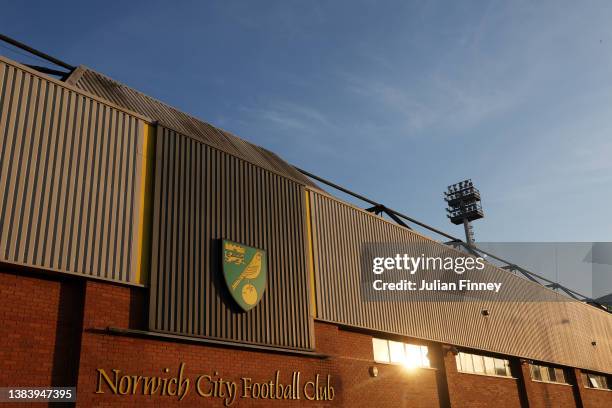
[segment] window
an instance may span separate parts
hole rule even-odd
[[[426,346],[412,344],[388,340],[376,338],[372,338],[374,359],[376,362],[396,364],[402,364],[408,367],[430,367],[430,363],[428,355],[428,347]]]
[[[484,374],[485,372],[484,360],[484,356],[476,355],[472,355],[472,358],[474,366],[474,371],[475,373]]]
[[[405,350],[404,343],[393,341],[389,341],[390,359],[390,363],[395,363],[402,364],[405,360]]]
[[[485,367],[485,373],[492,373],[496,372],[495,370],[495,366],[494,359],[492,358],[486,358],[484,359]]]
[[[511,376],[510,368],[509,364],[509,360],[503,359],[496,359],[498,358],[494,359],[495,370],[495,374],[501,376]]]
[[[559,383],[567,384],[568,383],[565,378],[564,370],[562,368],[539,364],[530,364],[530,370],[532,379],[536,381]]]
[[[582,375],[585,385],[590,388],[601,389],[612,389],[612,384],[608,380],[607,376],[602,374],[588,373],[583,373]]]
[[[472,358],[472,354],[463,353],[459,353],[461,366],[462,367],[462,371],[467,372],[474,372],[474,367]]]
[[[406,361],[407,365],[417,367],[430,367],[430,361],[428,355],[428,350],[427,346],[411,344],[405,343],[406,353]]]
[[[562,383],[568,383],[565,378],[564,370],[560,368],[555,368],[556,378],[557,382]]]
[[[456,358],[456,362],[458,371],[466,373],[470,373],[491,375],[511,377],[511,372],[508,360],[495,358],[481,355],[459,352]]]
[[[549,376],[549,370],[545,367],[541,367],[540,371],[542,379],[542,381],[550,382],[551,380]]]
[[[390,360],[389,354],[388,341],[381,339],[373,338],[373,344],[374,360],[378,362],[389,362]]]
[[[530,366],[531,376],[533,380],[540,381],[542,380],[542,378],[539,365],[535,365],[531,364]]]

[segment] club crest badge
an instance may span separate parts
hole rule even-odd
[[[223,272],[226,284],[233,298],[244,311],[248,311],[253,308],[258,304],[262,297],[266,287],[267,277],[267,259],[265,251],[237,243],[228,240],[224,240],[222,245],[223,251]]]

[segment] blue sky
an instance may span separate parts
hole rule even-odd
[[[446,221],[442,192],[448,184],[470,177],[481,190],[486,217],[474,225],[478,241],[612,241],[612,55],[612,2],[548,2],[322,1],[278,1],[76,2],[21,1],[4,3],[0,21],[1,31],[71,63],[84,64],[279,154],[291,163],[339,183],[423,221],[461,237],[462,230]],[[15,58],[3,48],[0,52]]]

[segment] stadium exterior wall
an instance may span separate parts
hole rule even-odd
[[[446,247],[327,195],[279,157],[82,67],[66,82],[54,80],[10,60],[0,57],[0,317],[1,359],[0,386],[77,386],[77,406],[162,406],[208,404],[223,406],[224,399],[197,395],[196,377],[210,385],[219,378],[263,384],[274,380],[277,371],[283,384],[296,384],[282,400],[238,397],[232,405],[246,406],[295,405],[326,406],[568,406],[602,407],[611,405],[612,391],[585,388],[581,370],[612,372],[611,315],[577,302],[517,306],[501,303],[488,306],[495,312],[484,321],[476,305],[449,305],[439,302],[394,306],[358,302],[358,246],[367,240],[425,242],[435,250]],[[269,261],[265,295],[253,310],[240,311],[221,278],[221,241],[227,239],[265,251]],[[372,337],[427,345],[432,368],[409,369],[373,361]],[[458,350],[509,359],[513,376],[503,378],[457,372],[455,358]],[[166,395],[143,395],[145,377],[166,379],[165,388],[173,377],[191,380],[191,392],[182,400]],[[569,384],[542,384],[532,381],[526,368],[530,359],[562,366],[568,374]],[[547,291],[527,283],[517,280],[516,287]],[[557,329],[553,323],[560,317],[572,323]],[[219,387],[230,387],[229,382],[217,382]],[[491,267],[490,274],[506,273]],[[596,337],[597,347],[586,344]]]
[[[408,371],[400,366],[375,363],[373,359],[371,335],[324,322],[315,322],[318,355],[308,356],[230,346],[221,347],[182,339],[172,339],[141,334],[146,327],[147,291],[143,288],[101,281],[85,280],[57,274],[48,275],[35,270],[3,265],[0,269],[0,295],[5,300],[2,305],[5,324],[0,327],[0,335],[5,341],[1,353],[4,369],[0,371],[0,386],[77,386],[77,406],[225,406],[223,398],[201,397],[192,389],[182,401],[172,396],[150,396],[139,393],[122,395],[114,392],[103,380],[99,394],[98,370],[103,369],[112,376],[112,369],[120,370],[120,374],[147,376],[163,376],[163,369],[169,368],[168,377],[176,375],[180,363],[184,363],[184,376],[193,380],[203,374],[213,376],[216,371],[224,380],[238,380],[244,377],[260,382],[270,381],[279,370],[281,382],[289,384],[293,372],[300,372],[302,383],[316,376],[331,376],[335,399],[327,401],[289,400],[238,398],[231,406],[339,406],[362,407],[380,406],[459,407],[481,406],[502,407],[608,407],[612,398],[611,391],[587,389],[582,382],[570,385],[537,383],[530,379],[527,366],[518,359],[512,359],[513,365],[519,367],[513,378],[503,378],[457,372],[449,345],[426,342],[436,368],[420,368]],[[107,327],[132,328],[133,333],[110,332]],[[371,375],[371,367],[379,369],[376,378]],[[413,341],[418,339],[393,337],[398,340]]]

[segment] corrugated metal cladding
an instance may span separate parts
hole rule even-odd
[[[8,262],[126,282],[130,280],[133,265],[135,222],[139,215],[135,195],[139,188],[137,177],[141,161],[137,152],[142,139],[142,120],[67,87],[60,82],[39,75],[7,60],[0,60],[0,260]]]
[[[161,124],[182,133],[196,138],[212,146],[264,168],[271,170],[305,185],[316,187],[313,182],[275,154],[263,148],[248,142],[228,132],[210,125],[116,81],[81,65],[72,73],[67,82],[87,91],[104,98],[124,108],[136,111],[157,121]]]
[[[313,262],[316,283],[317,315],[319,319],[347,325],[441,342],[499,353],[607,372],[612,370],[612,315],[576,301],[548,302],[500,302],[496,301],[468,302],[431,301],[391,302],[362,301],[360,290],[360,252],[362,243],[381,242],[425,243],[433,251],[449,248],[413,232],[323,194],[314,192],[310,194],[313,237]],[[505,281],[518,293],[530,291],[545,291],[548,296],[560,296],[534,283],[512,275],[501,269],[490,266],[484,272],[491,277],[505,275]],[[484,319],[481,309],[488,309],[491,315]],[[597,346],[590,345],[593,340],[597,341]]]
[[[313,345],[304,236],[304,189],[299,184],[159,125],[156,146],[157,151],[153,218],[150,311],[150,330],[301,349],[311,349]],[[268,276],[267,288],[260,303],[248,312],[240,312],[227,290],[222,273],[221,246],[222,238],[267,250]]]

